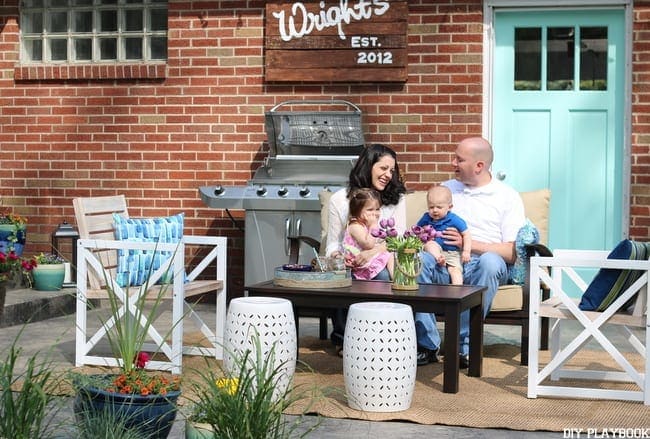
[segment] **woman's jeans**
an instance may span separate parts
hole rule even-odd
[[[347,308],[334,309],[331,315],[333,330],[330,336],[332,343],[337,346],[342,346],[343,344],[345,325],[347,317]],[[376,275],[372,280],[390,281],[390,276],[388,271],[385,267],[381,272]]]
[[[496,253],[488,252],[479,256],[473,255],[469,262],[464,264],[463,277],[465,285],[478,285],[487,286],[483,299],[483,309],[484,317],[489,312],[494,297],[499,286],[507,283],[508,271],[505,261]],[[441,340],[436,324],[436,319],[434,313],[415,313],[416,334],[418,346],[432,350],[439,349]],[[432,255],[421,251],[422,263],[422,271],[418,279],[418,283],[449,284],[450,280],[446,267],[438,265]],[[460,324],[460,340],[459,353],[464,356],[469,354],[469,311],[467,310],[461,313]]]

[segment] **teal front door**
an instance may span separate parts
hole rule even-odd
[[[624,11],[620,9],[605,10],[555,11],[496,11],[494,24],[495,34],[492,115],[492,143],[496,152],[492,174],[520,191],[551,188],[549,243],[550,248],[593,249],[610,249],[622,238],[623,180],[625,65]]]

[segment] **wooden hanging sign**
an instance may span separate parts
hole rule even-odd
[[[370,0],[306,1],[302,2],[271,0],[266,3],[265,50],[265,81],[273,82],[407,82],[407,47],[408,1]]]

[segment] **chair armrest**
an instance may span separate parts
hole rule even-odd
[[[551,250],[543,244],[538,243],[536,244],[529,244],[525,246],[527,256],[526,261],[526,273],[525,282],[522,289],[523,301],[523,309],[526,310],[529,308],[530,292],[530,257],[537,256],[552,257],[553,255]],[[550,289],[543,283],[540,288],[541,292],[541,300],[544,301],[550,297]]]
[[[293,264],[298,264],[300,245],[304,242],[315,250],[317,254],[320,250],[320,242],[313,238],[306,236],[299,235],[297,236],[289,236],[290,248],[289,259],[288,263]]]
[[[541,256],[552,257],[553,255],[552,251],[547,247],[543,244],[538,243],[536,244],[529,244],[525,245],[526,253],[528,258],[535,256]],[[529,268],[529,262],[527,266]]]

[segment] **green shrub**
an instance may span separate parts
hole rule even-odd
[[[304,437],[320,425],[316,422],[297,436],[297,428],[302,425],[303,415],[290,420],[282,413],[294,403],[305,398],[314,399],[317,390],[288,386],[281,392],[277,384],[284,371],[282,363],[273,368],[275,361],[275,344],[267,355],[263,355],[259,335],[255,333],[252,337],[255,352],[249,350],[242,354],[234,353],[234,371],[230,373],[221,367],[217,370],[197,371],[198,378],[189,383],[193,395],[192,402],[192,410],[188,418],[191,422],[208,424],[214,429],[214,438],[233,439],[278,439],[292,437]]]

